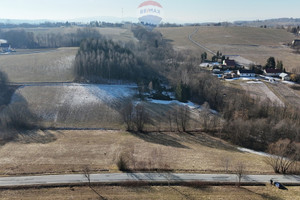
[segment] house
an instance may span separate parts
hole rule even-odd
[[[278,69],[273,69],[269,68],[264,70],[264,75],[269,76],[275,77],[279,77],[279,76],[282,72],[282,70]]]
[[[223,59],[223,65],[227,67],[227,68],[234,69],[235,69],[237,65],[235,61],[236,60],[232,60],[228,58],[227,57],[224,61]]]
[[[294,40],[292,43],[292,47],[296,47],[300,46],[300,40],[298,39]]]
[[[11,49],[11,45],[8,43],[1,43],[0,46],[0,51],[7,52],[9,52]]]
[[[281,77],[282,81],[290,81],[290,76],[286,73],[282,73],[278,76]]]
[[[254,70],[238,70],[237,73],[240,77],[255,77],[256,75]]]

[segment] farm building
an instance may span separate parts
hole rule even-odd
[[[227,67],[227,68],[234,69],[235,69],[237,65],[235,61],[236,60],[232,60],[228,58],[223,61],[223,65]]]
[[[300,40],[295,40],[292,42],[292,46],[295,47],[300,47]]]
[[[290,76],[286,73],[282,73],[278,76],[283,80],[281,81],[290,81]]]
[[[254,70],[238,70],[237,73],[240,77],[255,77],[255,75],[256,75]]]
[[[268,76],[272,76],[277,77],[282,73],[282,70],[278,69],[265,69],[264,71],[264,75]]]

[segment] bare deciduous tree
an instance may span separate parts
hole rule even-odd
[[[235,168],[235,172],[237,176],[238,180],[238,187],[240,187],[242,178],[243,178],[245,171],[245,165],[242,163],[238,163]]]
[[[129,131],[135,130],[134,129],[134,122],[133,124],[134,116],[134,108],[133,103],[129,101],[125,103],[122,110],[121,109],[121,114],[124,121],[126,125],[126,129]]]
[[[140,103],[135,106],[133,104],[131,101],[125,103],[121,112],[122,117],[127,127],[126,127],[128,131],[133,131],[135,130],[140,131],[144,131],[144,127],[149,121],[149,117],[147,112],[146,111],[144,106]]]
[[[265,162],[272,167],[275,173],[280,173],[284,174],[288,173],[289,169],[293,166],[299,157],[299,151],[296,147],[294,143],[287,139],[285,140],[280,140],[277,142],[269,145],[269,153],[273,155],[266,158],[265,157]]]
[[[144,131],[144,127],[146,123],[147,123],[149,118],[144,106],[141,104],[139,104],[135,106],[134,121],[134,123],[136,127],[137,131]]]
[[[186,131],[189,123],[190,117],[190,110],[188,106],[184,106],[180,105],[182,106],[176,106],[175,111],[176,109],[175,114],[175,123],[176,121],[178,131],[182,130],[184,132]]]

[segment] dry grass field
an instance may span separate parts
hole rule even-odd
[[[300,107],[300,95],[297,90],[292,89],[291,87],[285,84],[281,83],[274,84],[270,83],[266,83],[266,84],[274,93],[275,94],[286,104],[288,105],[297,106],[299,109]]]
[[[159,199],[164,200],[180,200],[184,199],[195,200],[199,199],[204,200],[238,200],[242,199],[247,200],[264,200],[268,199],[273,200],[300,200],[300,191],[299,187],[288,187],[288,191],[278,190],[276,187],[266,186],[241,187],[241,188],[229,186],[217,187],[204,186],[199,188],[177,186],[165,187],[160,186],[138,187],[103,186],[101,187],[95,187],[96,191],[106,199],[115,200],[138,200],[142,199],[151,200],[155,200]],[[66,199],[97,199],[97,195],[87,187],[68,187],[64,188],[33,189],[15,190],[0,190],[0,195],[1,199],[5,200],[22,199],[26,200],[37,199],[55,199],[59,200]]]
[[[207,27],[201,26],[198,32],[193,37],[194,40],[214,51],[220,51],[225,55],[239,55],[258,64],[264,65],[268,57],[273,56],[278,60],[282,60],[285,68],[290,71],[296,70],[300,71],[300,55],[294,54],[292,50],[283,44],[291,43],[296,37],[282,29],[268,29],[248,27]],[[188,35],[194,31],[196,27],[182,27],[178,28],[162,28],[156,29],[163,34],[165,38],[171,40],[177,49],[187,49],[196,50],[199,55],[203,50],[196,46],[188,40]]]
[[[128,159],[128,164],[132,169],[135,162],[138,165],[142,164],[140,168],[165,168],[172,169],[176,172],[219,173],[224,173],[228,165],[228,171],[234,170],[236,164],[241,162],[245,164],[247,172],[251,174],[272,173],[272,168],[266,165],[264,161],[264,157],[258,155],[240,152],[233,146],[224,141],[214,138],[203,133],[166,133],[162,132],[144,133],[135,134],[121,131],[81,130],[48,131],[50,130],[27,133],[19,136],[19,138],[0,147],[0,175],[42,174],[81,173],[85,166],[89,166],[92,172],[98,173],[103,171],[110,172],[117,172],[118,170],[116,163],[121,155]]]
[[[101,34],[110,39],[118,41],[129,41],[133,39],[134,39],[133,33],[129,30],[131,29],[121,28],[101,28],[95,27],[91,29],[93,29],[97,30]],[[74,33],[79,29],[83,29],[82,27],[78,27],[74,26],[76,27],[65,27],[45,28],[29,28],[23,29],[28,32],[32,32],[38,35],[41,34],[41,35],[46,34],[52,33],[59,34],[57,33],[64,34]]]
[[[58,48],[60,49],[38,50],[21,50],[19,53],[21,54],[0,55],[0,70],[7,74],[10,82],[60,82],[71,81],[74,79],[74,75],[73,64],[78,48]]]
[[[65,127],[88,128],[109,128],[120,129],[124,128],[120,110],[124,107],[122,103],[131,98],[135,102],[141,103],[145,108],[151,119],[146,128],[152,130],[158,131],[163,130],[170,130],[169,116],[175,109],[179,102],[175,103],[160,104],[146,101],[141,102],[134,98],[137,93],[137,85],[116,85],[94,84],[59,83],[44,83],[46,84],[29,85],[18,88],[15,93],[12,99],[12,103],[22,102],[27,104],[30,110],[39,117],[43,125],[47,127]],[[200,127],[199,122],[199,109],[193,108],[191,110],[191,119],[188,128],[193,130]],[[177,127],[173,118],[171,126],[173,130]]]
[[[135,93],[135,87],[124,85],[126,86],[118,85],[90,85],[71,83],[64,84],[51,84],[21,87],[16,91],[12,101],[13,103],[21,101],[22,102],[26,101],[30,110],[40,118],[45,126],[59,127],[63,127],[108,128],[114,127],[115,128],[121,128],[120,121],[121,121],[119,111],[118,109],[123,99],[128,97],[132,97]]]
[[[247,81],[242,83],[241,84],[241,85],[246,92],[255,99],[258,98],[263,102],[264,101],[271,101],[271,102],[281,106],[284,106],[285,104],[277,95],[273,93],[273,91],[269,89],[265,83],[260,81]],[[269,85],[273,85],[275,84],[271,84]]]

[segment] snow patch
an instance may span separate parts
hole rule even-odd
[[[180,105],[187,106],[191,109],[197,109],[201,111],[202,109],[203,108],[199,105],[189,101],[186,103],[181,102],[177,100],[169,100],[171,101],[161,100],[147,99],[147,101],[152,103],[166,105],[175,104]],[[210,112],[214,114],[218,114],[219,113],[215,110],[210,109]]]
[[[264,152],[255,151],[250,149],[239,147],[237,149],[242,152],[254,154],[266,157],[272,157],[275,156]]]
[[[74,84],[70,86],[63,86],[65,91],[65,98],[63,99],[70,99],[72,105],[90,104],[93,103],[101,102],[105,102],[110,104],[121,99],[122,98],[133,96],[136,92],[134,89],[137,87],[134,85],[113,85],[91,84]]]
[[[258,81],[249,81],[246,83],[253,84],[262,84],[264,82]]]

